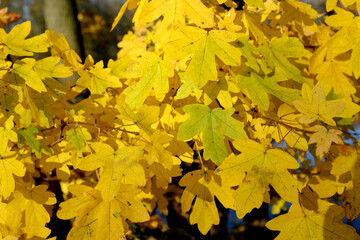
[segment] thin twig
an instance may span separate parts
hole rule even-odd
[[[120,131],[125,132],[130,134],[139,135],[139,132],[133,132],[122,129],[119,127],[114,127],[103,125],[98,124],[94,123],[90,123],[78,121],[67,121],[66,124],[76,124],[92,126],[98,128],[110,129]]]

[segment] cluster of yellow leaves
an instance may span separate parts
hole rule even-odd
[[[265,202],[270,203],[275,197],[292,204],[289,212],[270,221],[265,225],[270,229],[280,231],[279,239],[335,238],[345,232],[344,239],[360,239],[354,229],[341,221],[344,215],[350,220],[357,218],[360,212],[358,143],[345,145],[342,136],[357,141],[347,133],[360,110],[357,81],[360,76],[360,18],[349,11],[336,7],[336,1],[327,1],[327,11],[335,10],[336,14],[325,18],[325,24],[319,20],[320,15],[306,3],[293,0],[248,0],[241,11],[233,1],[170,0],[129,0],[124,3],[113,25],[113,29],[126,10],[136,9],[133,19],[136,31],[128,33],[119,44],[118,59],[95,63],[90,55],[83,61],[69,46],[64,36],[49,30],[38,36],[27,38],[31,29],[29,21],[16,26],[8,33],[0,28],[0,161],[0,233],[2,238],[45,239],[51,232],[46,226],[53,212],[52,205],[59,206],[57,216],[62,219],[74,219],[68,239],[120,239],[126,237],[129,222],[144,222],[150,219],[149,213],[156,209],[166,214],[169,201],[182,204],[180,210],[185,217],[189,211],[189,224],[197,224],[201,233],[206,234],[213,225],[220,224],[215,198],[225,207],[235,210],[240,219]],[[54,197],[44,184],[36,185],[35,178],[42,178],[42,182],[61,180],[65,201],[57,204]],[[74,103],[73,99],[86,88],[90,91],[90,97]],[[31,57],[36,53],[48,52],[52,55],[38,60]],[[191,164],[200,168],[182,175],[182,168],[187,168]],[[75,78],[77,82],[61,84],[57,78]],[[336,193],[341,197],[342,205],[332,198]],[[351,11],[354,5],[342,2]],[[310,158],[316,158],[309,166]]]

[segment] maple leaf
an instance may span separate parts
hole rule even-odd
[[[294,202],[298,201],[297,183],[296,179],[288,172],[288,169],[295,169],[299,167],[298,162],[289,154],[279,149],[266,149],[265,145],[256,142],[252,140],[235,140],[233,143],[234,147],[242,153],[234,157],[227,157],[218,168],[215,172],[220,172],[224,175],[234,175],[240,172],[245,172],[249,175],[248,180],[238,179],[237,185],[240,185],[234,195],[236,202],[237,216],[241,218],[255,207],[260,207],[268,188],[269,183],[274,188],[279,195],[287,201]]]
[[[188,19],[194,23],[198,26],[204,28],[209,28],[213,27],[214,23],[214,13],[208,8],[199,0],[154,0],[150,2],[146,2],[142,11],[137,20],[136,24],[141,23],[153,22],[160,17],[163,16],[162,22],[161,23],[155,34],[155,39],[160,39],[164,44],[168,42],[171,38],[174,33],[175,27],[185,25],[185,20]]]
[[[18,155],[16,152],[8,151],[4,153],[2,153],[0,158],[1,162],[0,169],[0,180],[1,184],[0,186],[1,194],[4,198],[8,198],[15,188],[15,182],[13,174],[19,177],[23,177],[25,174],[26,170],[23,163],[17,159]]]
[[[44,164],[41,164],[42,169],[44,169],[44,171],[50,172],[56,169],[56,177],[61,180],[66,181],[71,175],[70,169],[69,169],[67,165],[71,165],[70,161],[71,155],[70,157],[70,152],[62,152],[56,155],[53,155],[46,159]]]
[[[267,222],[265,226],[272,230],[280,230],[280,233],[276,239],[302,239],[353,239],[360,239],[354,228],[348,225],[343,223],[344,209],[340,206],[321,200],[319,204],[319,208],[315,211],[310,210],[303,208],[298,204],[292,205],[288,213],[279,216]]]
[[[321,86],[317,85],[313,90],[312,97],[309,95],[305,97],[303,93],[303,98],[299,100],[295,100],[293,103],[295,107],[299,112],[303,113],[303,116],[299,118],[299,122],[306,124],[309,124],[317,120],[320,120],[329,125],[334,126],[337,124],[332,118],[337,117],[344,111],[345,103],[341,102],[337,102],[327,103],[324,92]]]
[[[33,89],[39,92],[46,92],[47,90],[39,75],[34,71],[34,67],[36,62],[36,60],[31,58],[26,58],[19,60],[15,61],[13,67],[9,73],[4,76],[4,80],[7,81],[12,84],[22,86],[20,85],[25,84],[27,85]]]
[[[159,117],[160,111],[159,107],[153,106],[149,106],[145,104],[140,107],[135,114],[132,109],[128,106],[121,97],[117,102],[116,109],[120,112],[119,118],[123,120],[126,123],[123,125],[129,125],[123,128],[131,132],[131,131],[136,132],[141,129],[150,136],[156,131],[152,128],[151,125],[159,121]]]
[[[66,78],[72,76],[73,74],[69,67],[68,67],[63,64],[57,64],[60,62],[60,58],[58,57],[51,56],[51,57],[44,58],[37,61],[36,62],[34,66],[34,69],[42,80],[45,80],[49,78]]]
[[[89,70],[82,70],[78,72],[80,76],[80,77],[76,82],[78,86],[81,86],[89,89],[92,94],[98,94],[100,95],[104,93],[108,87],[115,88],[117,88],[122,87],[122,83],[120,82],[119,78],[111,74],[111,69],[109,68],[104,68],[103,62],[101,61],[97,63]]]
[[[151,136],[150,138],[149,138],[145,136],[144,138],[150,143],[145,144],[144,150],[147,151],[147,160],[149,165],[153,164],[156,161],[162,163],[167,169],[171,170],[171,169],[173,165],[172,153],[167,150],[166,148],[172,140],[172,137],[163,132],[156,130]]]
[[[76,217],[69,239],[79,239],[79,236],[85,236],[89,239],[125,239],[125,234],[124,232],[127,227],[125,220],[128,219],[134,222],[142,221],[146,221],[150,219],[149,215],[140,201],[134,197],[141,191],[131,185],[121,185],[117,196],[108,201],[104,201],[101,197],[100,191],[84,185],[73,185],[69,187],[69,191],[76,196],[67,200],[60,204],[60,208],[56,215],[61,219],[70,219]]]
[[[349,146],[343,145],[345,146],[339,146],[340,155],[334,160],[331,171],[331,174],[339,176],[349,172],[351,173],[352,184],[352,188],[346,189],[345,198],[342,204],[346,207],[346,214],[348,219],[352,220],[356,218],[360,213],[360,194],[358,190],[360,187],[360,178],[359,174],[360,170],[359,157],[359,153],[353,148]]]
[[[91,139],[91,135],[86,128],[82,128],[80,127],[76,129],[70,129],[70,130],[66,132],[66,141],[70,142],[68,143],[73,143],[78,150],[82,150],[85,146],[85,141]]]
[[[282,75],[278,74],[272,76],[268,76],[260,77],[257,73],[253,72],[248,72],[237,76],[237,85],[239,89],[246,88],[248,91],[253,102],[253,103],[266,110],[269,108],[270,101],[269,100],[268,93],[270,93],[286,103],[290,104],[294,101],[300,98],[299,90],[282,87],[277,83],[285,80]]]
[[[197,88],[201,88],[210,80],[217,80],[217,73],[215,55],[219,57],[225,64],[233,66],[240,65],[241,58],[240,60],[241,53],[240,49],[233,46],[229,43],[236,41],[238,37],[238,34],[225,30],[212,30],[208,32],[207,31],[196,27],[185,26],[179,28],[176,36],[167,45],[165,51],[164,59],[171,60],[179,60],[191,55],[191,60],[185,73],[184,77],[191,79],[193,83]]]
[[[56,203],[55,194],[46,190],[48,187],[45,185],[38,185],[33,188],[27,184],[22,186],[21,185],[17,186],[17,190],[12,194],[13,200],[8,204],[9,212],[16,212],[16,210],[20,208],[21,211],[24,212],[25,218],[25,224],[28,226],[43,226],[50,221],[50,216],[46,209],[45,209],[44,205],[52,205]]]
[[[14,121],[13,123],[14,116],[12,115],[5,121],[4,126],[5,127],[0,127],[0,155],[3,155],[6,151],[8,147],[8,142],[9,140],[15,143],[16,143],[18,139],[17,136],[16,131],[15,133],[12,129],[14,126]]]
[[[206,106],[199,104],[192,104],[184,107],[183,110],[190,115],[189,119],[180,125],[177,139],[185,141],[190,139],[200,132],[203,132],[204,152],[204,159],[211,159],[215,164],[220,165],[224,158],[228,156],[228,153],[224,141],[224,135],[234,139],[247,139],[247,135],[243,129],[243,123],[236,120],[231,117],[235,110],[231,108],[224,110],[217,108],[211,110]]]
[[[168,78],[174,75],[173,67],[169,62],[161,60],[156,54],[149,52],[143,52],[140,58],[137,63],[132,63],[126,71],[125,76],[127,77],[136,78],[140,77],[140,81],[134,85],[130,86],[123,91],[126,96],[125,102],[132,108],[138,107],[142,105],[149,94],[151,90],[154,86],[155,96],[157,100],[162,101],[169,90],[169,83]]]
[[[316,154],[318,156],[324,153],[328,152],[332,142],[336,143],[337,144],[343,144],[343,142],[340,136],[337,136],[343,133],[339,130],[335,129],[331,129],[328,131],[324,126],[318,125],[313,126],[316,130],[317,131],[310,136],[309,144],[316,143],[317,143]]]
[[[132,183],[143,187],[146,183],[144,170],[142,166],[139,162],[143,155],[143,151],[137,147],[119,147],[116,152],[108,144],[96,142],[90,146],[94,149],[96,153],[87,156],[79,163],[77,167],[82,170],[88,171],[92,171],[100,167],[104,168],[102,172],[98,186],[104,200],[108,201],[118,194],[120,184],[123,183],[127,184]]]
[[[315,70],[311,72],[317,74],[316,79],[318,80],[318,84],[322,87],[325,93],[330,92],[333,88],[334,93],[338,94],[341,93],[347,96],[355,93],[356,91],[355,87],[352,85],[351,80],[347,75],[351,76],[352,72],[352,69],[350,65],[349,61],[343,61],[329,60],[324,62],[315,69]]]
[[[270,17],[272,21],[270,25],[274,26],[278,24],[285,26],[291,22],[295,31],[299,34],[299,39],[310,36],[317,32],[318,32],[318,26],[313,19],[317,19],[318,15],[317,11],[313,9],[311,5],[304,2],[299,1],[295,0],[287,0],[277,3],[277,8],[273,5],[278,14],[274,17]]]
[[[39,141],[38,141],[34,135],[34,134],[39,133],[39,129],[35,128],[37,127],[30,126],[28,127],[23,129],[19,129],[17,132],[18,136],[18,146],[23,146],[25,142],[29,145],[34,153],[35,151],[36,156],[39,158],[41,158],[41,153],[49,154],[50,153],[47,147],[43,147]]]
[[[70,66],[74,71],[79,71],[83,69],[84,67],[81,63],[81,59],[77,53],[74,50],[70,49],[70,47],[64,35],[62,34],[61,33],[59,37],[55,31],[56,30],[46,30],[46,35],[50,43],[51,47],[51,52],[53,56],[55,56],[60,57],[66,66]]]
[[[269,183],[273,175],[273,174],[269,172],[265,172],[261,170],[256,167],[254,167],[246,176],[240,184],[238,188],[233,195],[233,197],[236,201],[235,206],[236,214],[240,220],[248,213],[251,212],[253,208],[260,208],[264,200],[270,198],[268,191],[269,191]]]
[[[267,45],[263,45],[257,48],[255,52],[262,54],[265,59],[268,66],[272,69],[278,68],[276,69],[287,77],[296,81],[302,84],[304,81],[299,69],[289,62],[288,58],[300,58],[309,54],[309,51],[305,50],[303,46],[299,39],[292,37],[284,36],[280,38],[273,38],[268,46]]]
[[[301,114],[295,114],[296,110],[291,106],[286,104],[282,104],[279,108],[277,113],[279,121],[286,124],[286,126],[280,123],[276,125],[277,129],[272,135],[276,142],[280,142],[285,139],[287,145],[292,148],[296,148],[304,151],[308,150],[308,145],[307,141],[304,136],[303,132],[294,129],[303,129],[302,125],[297,122],[297,120]]]
[[[231,196],[233,192],[229,186],[222,184],[221,179],[218,175],[215,174],[213,170],[207,170],[201,169],[190,172],[183,176],[179,183],[180,186],[186,186],[181,198],[182,211],[186,212],[190,210],[193,201],[196,196],[196,199],[190,215],[190,224],[198,224],[198,227],[201,233],[205,235],[210,230],[211,226],[219,224],[219,215],[214,198],[215,195],[226,208],[233,207],[233,201]]]
[[[28,39],[25,39],[30,32],[31,28],[31,22],[29,21],[24,22],[24,23],[17,25],[7,34],[4,29],[0,28],[0,43],[2,46],[0,53],[1,56],[4,60],[8,54],[19,56],[32,56],[34,52],[47,52],[49,46],[47,42],[46,35],[42,34]]]

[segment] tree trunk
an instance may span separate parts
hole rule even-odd
[[[83,41],[79,22],[77,18],[77,9],[75,0],[44,0],[44,16],[46,24],[48,29],[54,29],[58,34],[63,33],[65,36],[71,48],[77,52],[83,61],[85,57]]]

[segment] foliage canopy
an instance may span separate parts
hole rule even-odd
[[[8,33],[0,27],[0,123],[0,237],[6,239],[46,239],[51,231],[47,227],[56,198],[47,188],[49,181],[59,181],[65,198],[57,212],[59,219],[75,219],[67,239],[125,239],[129,222],[144,222],[150,219],[149,213],[158,208],[161,213],[168,214],[169,198],[164,194],[173,192],[172,202],[181,203],[180,212],[205,235],[220,221],[215,198],[226,208],[234,209],[240,219],[266,201],[281,209],[287,202],[291,203],[290,211],[267,222],[265,227],[281,232],[276,239],[360,239],[354,228],[344,223],[343,218],[354,220],[360,214],[360,169],[358,140],[349,133],[360,112],[358,86],[360,74],[360,17],[353,14],[360,11],[360,2],[340,0],[345,8],[337,7],[338,0],[327,0],[326,11],[335,11],[334,15],[323,17],[307,4],[294,0],[247,0],[241,10],[232,0],[127,0],[113,23],[113,29],[127,9],[135,9],[134,30],[123,37],[117,59],[109,61],[106,66],[102,61],[95,63],[90,55],[84,61],[70,48],[64,36],[52,30],[28,39],[31,28],[30,21],[17,25]],[[87,87],[91,93],[89,97],[75,104],[70,101]],[[61,84],[56,78],[77,77],[76,83]],[[51,56],[36,60],[33,54],[48,52],[50,47]],[[193,171],[182,174],[182,168],[191,164],[197,168]]]

